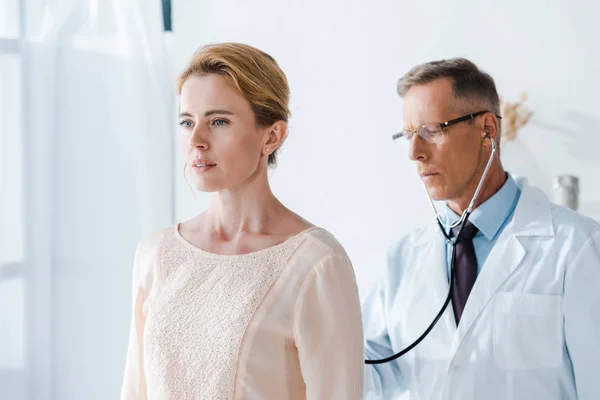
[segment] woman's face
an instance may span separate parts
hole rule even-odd
[[[221,75],[209,74],[202,76],[189,76],[181,88],[179,109],[179,122],[181,134],[181,148],[186,158],[187,166],[194,185],[199,191],[212,192],[239,186],[257,174],[266,173],[269,128],[261,128],[257,126],[254,113],[249,102]]]

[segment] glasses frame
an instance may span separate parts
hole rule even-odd
[[[422,125],[421,127],[416,130],[399,132],[392,135],[392,140],[395,141],[402,137],[406,137],[408,133],[419,136],[422,140],[428,143],[432,143],[419,134],[419,131],[429,125],[439,125],[441,131],[444,132],[444,128],[466,121],[471,120],[481,115],[492,112],[486,110],[482,110],[477,112],[468,114],[445,122],[439,123],[434,123]],[[500,121],[502,118],[500,115],[495,115]],[[412,140],[412,136],[408,141]]]

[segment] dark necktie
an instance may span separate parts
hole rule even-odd
[[[456,323],[458,324],[461,318],[466,302],[477,277],[477,260],[473,243],[473,238],[479,230],[468,220],[456,244],[454,279],[454,284],[452,296],[452,303],[454,311]],[[458,233],[460,226],[452,228],[451,232],[453,237]]]

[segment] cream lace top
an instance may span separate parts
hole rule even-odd
[[[301,399],[342,400],[363,399],[363,338],[358,292],[352,266],[342,247],[331,234],[321,228],[311,228],[276,246],[244,255],[219,255],[200,250],[181,237],[177,226],[161,230],[143,239],[136,252],[133,276],[133,316],[121,399]]]

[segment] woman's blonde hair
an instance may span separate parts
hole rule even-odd
[[[184,83],[190,76],[195,75],[201,76],[209,74],[218,74],[224,76],[250,103],[254,113],[256,122],[259,127],[267,127],[278,121],[287,122],[290,115],[289,104],[290,91],[286,76],[272,56],[260,50],[248,45],[236,43],[210,44],[199,48],[192,56],[187,67],[180,75],[177,82],[178,92],[180,94]],[[273,166],[276,162],[277,150],[269,155],[268,164]]]

